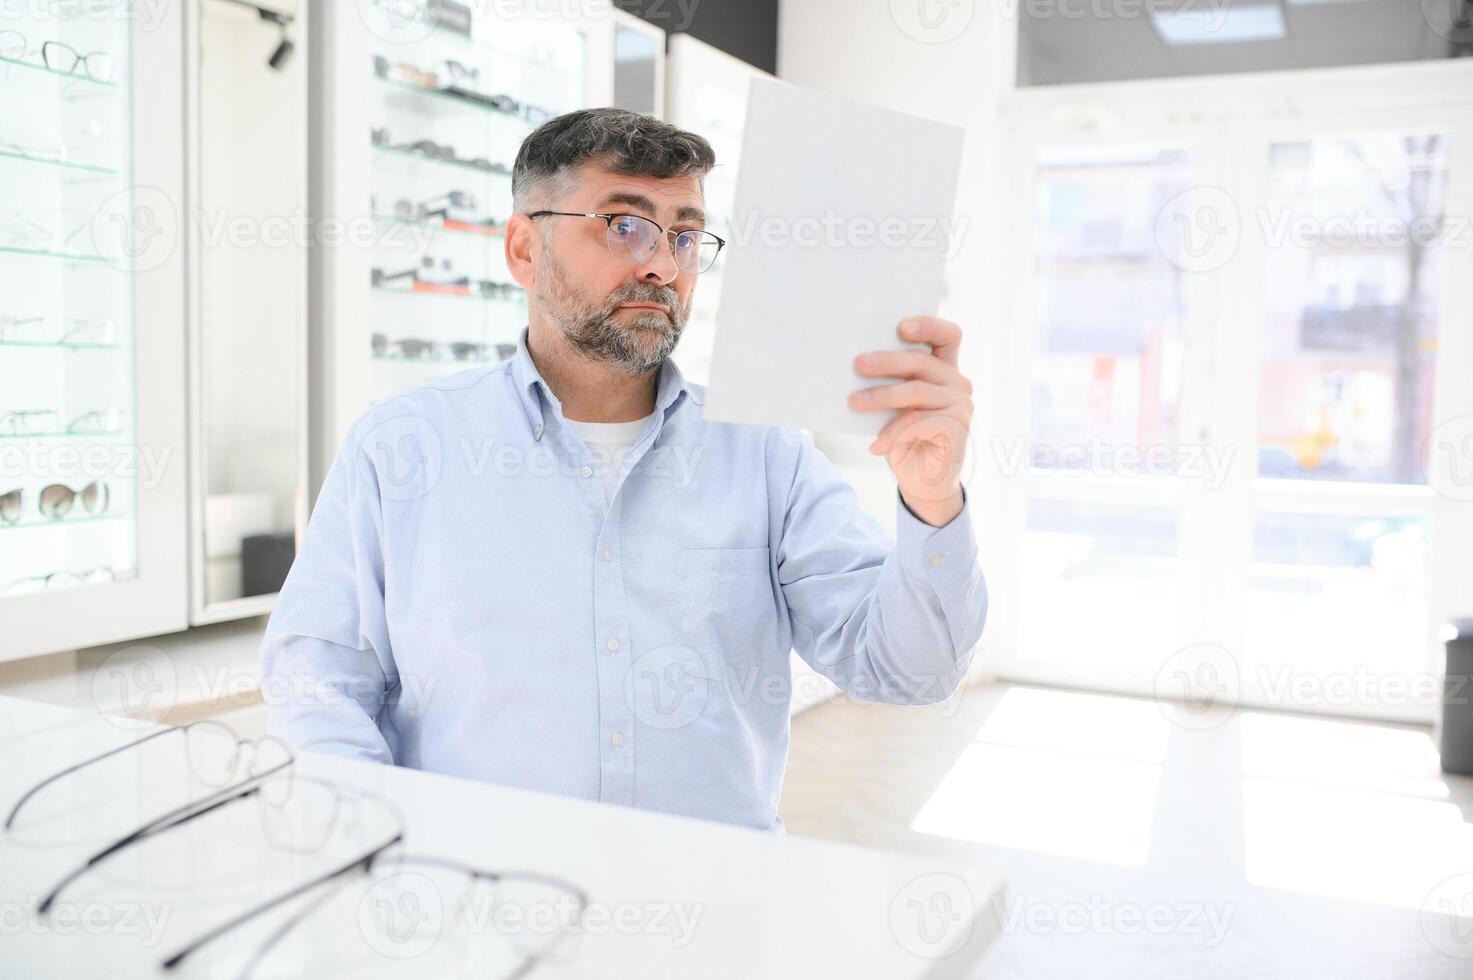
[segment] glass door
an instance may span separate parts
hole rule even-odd
[[[1171,217],[1189,207],[1203,181],[1204,136],[1188,133],[1142,134],[1138,140],[1101,142],[1029,140],[1018,156],[1017,178],[1029,190],[1016,198],[1014,224],[1025,228],[1016,257],[1012,319],[1023,327],[1012,424],[982,447],[1018,497],[1016,641],[1007,667],[1035,679],[1130,690],[1148,689],[1159,665],[1181,646],[1189,610],[1198,599],[1187,571],[1195,492],[1215,476],[1199,439],[1203,361],[1198,351],[1211,298],[1183,260],[1188,243]]]
[[[1435,112],[1399,112],[1320,120],[1312,126],[1258,128],[1251,136],[1259,164],[1249,178],[1257,202],[1239,276],[1255,279],[1244,291],[1245,358],[1253,374],[1241,388],[1255,467],[1250,495],[1240,503],[1249,543],[1243,593],[1239,663],[1245,698],[1291,708],[1430,719],[1441,697],[1436,624],[1456,600],[1434,588],[1434,550],[1458,551],[1457,499],[1438,498],[1432,480],[1439,453],[1450,450],[1460,463],[1461,441],[1437,437],[1465,414],[1462,394],[1439,378],[1449,351],[1466,350],[1469,323],[1449,316],[1450,276],[1469,276],[1469,234],[1454,199],[1462,141],[1455,118]]]
[[[1004,619],[997,670],[1005,677],[1169,697],[1419,721],[1430,720],[1440,700],[1437,623],[1465,612],[1473,451],[1473,395],[1447,373],[1473,361],[1473,235],[1466,124],[1453,106],[1313,111],[1314,100],[1280,119],[1244,121],[1242,104],[1216,114],[1209,93],[1193,109],[1213,122],[1176,126],[1141,122],[1161,112],[1144,90],[1123,97],[1111,133],[1059,136],[1047,105],[1034,105],[1016,149],[1014,241],[1029,243],[1015,258],[1011,322],[1020,326],[1013,411],[989,446],[1011,514],[1016,599]],[[1262,106],[1276,104],[1266,82]]]
[[[0,606],[6,609],[0,660],[183,626],[185,520],[178,506],[183,486],[183,380],[180,364],[182,288],[177,241],[180,130],[177,115],[167,125],[140,124],[135,107],[145,103],[167,119],[163,106],[179,102],[177,47],[127,17],[31,3],[0,21],[0,296]],[[134,65],[174,57],[141,84]],[[166,97],[153,87],[175,85]]]

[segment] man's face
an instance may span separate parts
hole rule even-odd
[[[535,281],[529,291],[529,301],[563,331],[573,347],[629,374],[642,374],[659,367],[671,354],[686,323],[698,275],[677,267],[668,235],[649,259],[637,261],[612,253],[608,245],[608,224],[602,219],[561,216],[537,217],[545,244],[536,262]],[[691,176],[666,179],[612,174],[591,164],[582,167],[572,191],[547,209],[581,213],[616,213],[640,215],[673,232],[704,227],[703,197],[699,181]]]

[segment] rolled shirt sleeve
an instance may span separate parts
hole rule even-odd
[[[982,633],[987,612],[987,594],[966,494],[960,514],[943,527],[932,527],[913,515],[896,492],[897,530],[893,539],[880,523],[862,509],[855,491],[806,434],[799,434],[785,514],[777,573],[793,627],[794,649],[808,663],[856,700],[925,705],[947,699],[960,685]]]
[[[349,432],[325,479],[298,553],[269,620],[261,650],[262,693],[268,707],[268,731],[296,749],[324,752],[363,760],[392,763],[395,756],[381,724],[396,681],[386,619],[384,594],[383,513],[374,463],[359,441],[364,419]]]

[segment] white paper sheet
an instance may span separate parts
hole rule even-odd
[[[877,435],[895,412],[854,412],[846,401],[854,389],[895,381],[858,374],[853,359],[864,351],[920,346],[900,341],[898,325],[907,316],[936,314],[942,291],[945,262],[965,228],[953,215],[963,139],[963,130],[772,80],[758,78],[751,83],[728,247],[723,256],[722,291],[705,412],[707,420],[801,427],[830,432]]]

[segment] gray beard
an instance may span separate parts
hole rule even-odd
[[[687,322],[688,313],[672,288],[640,282],[626,283],[602,302],[592,303],[578,296],[571,287],[564,270],[549,251],[544,252],[542,273],[538,280],[537,295],[550,319],[557,325],[570,345],[584,355],[630,375],[642,375],[660,368],[672,353]],[[627,322],[619,321],[617,311],[623,303],[650,302],[663,304],[671,310],[670,319],[656,310],[626,314]]]

